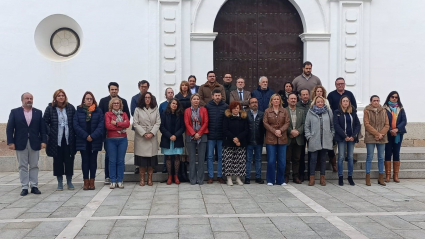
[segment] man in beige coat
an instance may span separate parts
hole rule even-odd
[[[226,102],[226,96],[225,91],[223,85],[219,84],[216,80],[216,76],[214,71],[209,71],[207,74],[207,79],[208,81],[204,84],[200,86],[198,92],[200,96],[200,104],[201,106],[205,106],[208,102],[212,100],[212,91],[215,89],[219,89],[222,95],[222,100]]]

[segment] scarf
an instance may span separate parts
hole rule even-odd
[[[113,109],[112,108],[112,112],[115,116],[116,114],[116,120],[114,121],[119,122],[123,122],[123,118],[122,117],[123,111],[120,109],[117,111]],[[125,127],[124,129],[120,130],[118,130],[118,133],[125,133],[126,131]]]
[[[325,104],[324,106],[320,108],[315,105],[314,105],[312,109],[312,110],[315,114],[320,115],[327,112],[327,107]]]
[[[89,107],[84,104],[83,103],[83,107],[82,107],[86,114],[86,120],[87,122],[91,120],[92,112],[95,110],[96,106],[97,105],[93,104]]]
[[[390,101],[388,101],[388,103],[392,116],[391,128],[394,129],[396,128],[396,124],[398,115],[397,109],[398,107],[398,103],[394,103]],[[400,135],[398,132],[397,135],[395,137],[395,142],[397,145],[400,141]]]
[[[195,110],[192,106],[191,108],[191,113],[192,111],[191,117],[193,128],[194,131],[197,132],[200,130],[202,121],[201,122],[200,111],[199,107],[196,109]],[[198,139],[197,141],[198,145],[201,141],[201,139]]]

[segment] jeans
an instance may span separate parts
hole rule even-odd
[[[110,178],[109,171],[109,158],[108,145],[106,141],[106,138],[104,142],[105,158],[105,166],[104,171],[105,175],[105,179],[108,178]]]
[[[326,155],[328,154],[328,150],[327,149],[323,149],[317,151],[311,152],[310,156],[310,175],[315,175],[315,170],[318,159],[318,157],[321,163],[320,175],[325,175],[326,165]]]
[[[286,144],[282,145],[276,144],[277,145],[266,144],[267,156],[267,172],[266,177],[267,183],[277,184],[280,185],[284,183],[284,178],[286,163],[286,152],[287,146]],[[276,161],[277,163],[277,174],[275,173],[276,169]]]
[[[112,183],[123,182],[124,169],[125,161],[125,157],[128,144],[128,142],[127,137],[123,137],[121,138],[110,138],[106,139],[107,146],[109,151],[109,174],[111,182]]]
[[[222,140],[208,140],[207,145],[207,162],[208,172],[209,178],[213,178],[214,174],[214,169],[213,165],[214,153],[215,146],[217,146],[217,154],[218,158],[217,171],[217,178],[221,178],[222,176]]]
[[[81,150],[80,152],[82,159],[82,163],[83,179],[94,179],[96,175],[97,163],[97,159],[98,151],[86,150]],[[89,175],[90,173],[90,177]]]
[[[391,156],[393,156],[393,161],[400,161],[400,151],[401,145],[403,138],[403,134],[401,134],[400,137],[400,141],[397,145],[395,142],[395,137],[390,135],[388,135],[388,142],[385,146],[385,161],[391,161]]]
[[[255,177],[256,179],[260,179],[261,177],[261,163],[262,149],[262,145],[249,145],[245,148],[247,148],[247,157],[246,170],[246,174],[245,178],[250,179],[251,174],[251,170],[253,155],[255,155],[255,170],[256,172]]]
[[[384,173],[384,156],[385,144],[378,144],[372,143],[368,143],[366,144],[367,152],[366,169],[366,173],[368,174],[370,173],[371,165],[373,158],[375,146],[376,146],[378,153],[378,165],[379,173],[382,174]]]
[[[347,147],[348,167],[348,176],[352,176],[353,172],[353,154],[355,143],[354,141],[345,141],[341,142],[337,142],[338,144],[338,176],[343,176],[343,164],[345,157],[345,147]]]

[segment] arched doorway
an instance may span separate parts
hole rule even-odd
[[[215,20],[214,27],[214,32],[219,32],[214,42],[214,69],[217,75],[217,79],[221,82],[225,73],[231,73],[234,78],[241,77],[245,78],[247,91],[257,88],[259,76],[268,76],[270,86],[275,92],[283,88],[283,83],[287,81],[291,81],[302,72],[303,50],[303,44],[299,36],[303,31],[303,26],[299,14],[293,5],[287,0],[228,0],[220,10]]]

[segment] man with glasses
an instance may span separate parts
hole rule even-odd
[[[99,108],[102,110],[103,114],[104,114],[109,111],[109,103],[112,98],[116,98],[117,97],[122,100],[123,108],[123,112],[124,112],[128,115],[129,121],[130,119],[130,114],[127,102],[126,100],[122,98],[118,95],[119,91],[119,84],[115,82],[110,82],[108,85],[109,95],[101,99],[99,103]],[[109,184],[110,183],[109,170],[109,156],[107,146],[107,144],[105,140],[106,138],[106,128],[105,128],[103,138],[105,154],[105,167],[104,171],[105,175],[105,184]]]
[[[225,90],[226,98],[226,100],[225,100],[227,104],[230,104],[230,93],[235,90],[237,89],[235,85],[232,84],[232,75],[230,73],[226,73],[223,79],[223,86]]]
[[[357,108],[356,100],[352,92],[347,90],[345,90],[345,82],[344,78],[340,77],[338,77],[335,82],[336,90],[333,91],[328,94],[328,100],[332,110],[333,111],[337,110],[339,106],[339,102],[342,96],[345,95],[348,97],[351,103],[354,108]]]
[[[257,98],[249,98],[249,108],[250,108],[247,112],[250,132],[249,139],[247,147],[247,156],[246,169],[245,184],[250,184],[251,170],[253,156],[255,156],[255,178],[256,176],[255,182],[260,184],[264,184],[264,180],[261,177],[261,161],[262,151],[264,140],[264,135],[265,133],[263,124],[263,120],[264,112],[258,110],[258,102]]]

